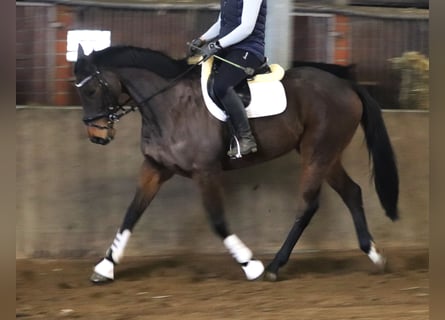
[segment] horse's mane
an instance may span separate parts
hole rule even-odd
[[[173,78],[187,70],[190,66],[185,59],[176,60],[159,51],[143,48],[131,46],[112,46],[99,51],[96,51],[90,54],[91,61],[95,66],[122,68],[127,67],[139,68],[146,69],[155,73],[164,78]]]

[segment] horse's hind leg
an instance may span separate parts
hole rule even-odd
[[[285,241],[280,249],[277,253],[272,261],[266,268],[265,279],[271,281],[276,281],[277,279],[279,268],[286,264],[295,245],[317,210],[319,205],[319,196],[323,179],[327,169],[327,164],[323,164],[316,162],[311,162],[313,163],[303,165],[299,184],[298,199],[297,217]]]
[[[234,234],[231,234],[225,221],[222,190],[220,179],[220,172],[201,172],[194,176],[194,180],[198,183],[201,193],[203,204],[215,233],[223,240],[224,245],[227,249],[241,266],[248,280],[254,280],[263,275],[264,267],[261,261],[252,259],[253,255],[251,250]]]
[[[172,175],[171,173],[160,169],[156,167],[147,160],[143,163],[141,170],[138,186],[132,202],[128,208],[122,224],[119,229],[111,245],[107,251],[104,259],[95,266],[93,274],[90,279],[93,283],[102,283],[110,281],[114,279],[114,266],[120,262],[123,256],[124,250],[131,235],[133,228],[160,188],[163,182],[169,179]]]
[[[371,235],[368,229],[366,218],[364,213],[361,190],[360,186],[351,179],[344,169],[339,159],[330,169],[328,174],[327,181],[332,188],[338,193],[348,208],[352,216],[359,243],[360,249],[367,254],[374,264],[382,270],[385,266],[386,260],[378,251]]]

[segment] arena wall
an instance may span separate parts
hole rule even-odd
[[[17,166],[16,257],[69,258],[102,255],[110,244],[132,198],[142,157],[139,148],[140,121],[138,113],[130,114],[117,124],[117,138],[108,146],[94,145],[87,140],[81,117],[81,110],[77,107],[17,107]],[[377,198],[370,176],[368,157],[361,128],[344,154],[344,163],[350,174],[362,186],[369,227],[380,247],[429,247],[429,113],[425,111],[384,111],[384,117],[397,155],[400,173],[400,220],[394,223],[386,218]],[[295,219],[295,196],[299,172],[298,155],[293,153],[279,159],[255,167],[226,173],[225,178],[227,220],[231,227],[255,252],[264,254],[277,252]],[[198,196],[198,190],[190,180],[180,177],[175,177],[165,184],[136,227],[126,252],[130,256],[169,254],[178,252],[217,253],[225,251],[221,241],[212,233]],[[294,250],[334,250],[353,249],[358,247],[352,220],[345,206],[331,188],[325,184],[323,189],[320,209]]]

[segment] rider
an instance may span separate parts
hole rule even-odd
[[[238,65],[255,69],[261,66],[265,60],[264,52],[266,17],[267,7],[266,0],[221,0],[221,8],[217,21],[199,38],[192,41],[190,45],[190,54],[199,53],[206,59],[215,54]],[[251,130],[244,106],[240,98],[233,88],[248,77],[245,71],[230,64],[222,62],[215,71],[213,92],[228,115],[239,143],[241,156],[257,151],[257,145]],[[231,148],[228,153],[229,157],[234,157],[238,151]]]

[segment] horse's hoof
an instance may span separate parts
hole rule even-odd
[[[370,249],[368,253],[368,257],[371,259],[375,266],[378,272],[383,273],[386,271],[387,264],[387,260],[385,256],[380,252],[377,249],[374,243],[372,243]]]
[[[374,264],[376,272],[376,273],[383,274],[387,272],[387,261],[386,257],[382,256],[381,260],[377,262]]]
[[[105,258],[95,266],[92,275],[89,280],[95,284],[102,284],[111,282],[114,278],[114,264],[109,260]]]
[[[113,279],[108,278],[101,275],[95,272],[91,275],[90,280],[91,282],[95,284],[105,284],[110,283],[114,280]]]
[[[264,275],[264,280],[271,282],[276,282],[278,278],[278,277],[277,273],[275,273],[270,271],[266,271]]]
[[[242,267],[245,273],[246,277],[249,281],[253,281],[259,279],[263,273],[264,271],[264,267],[261,261],[257,260],[250,260],[247,264],[247,265]]]

